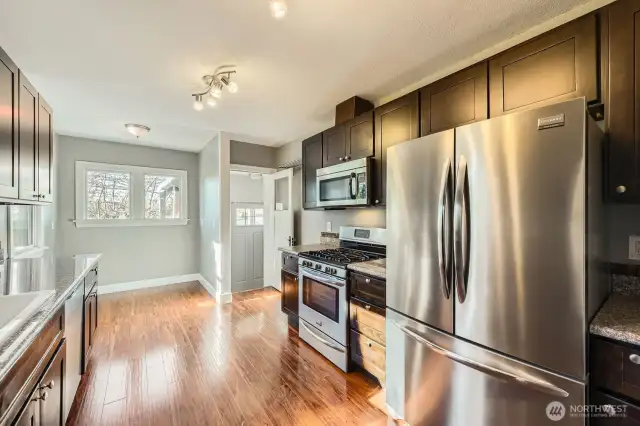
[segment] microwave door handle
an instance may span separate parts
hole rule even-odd
[[[357,198],[357,188],[356,175],[355,173],[351,173],[349,181],[349,194],[352,200]]]

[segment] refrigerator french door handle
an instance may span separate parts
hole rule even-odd
[[[441,287],[446,300],[450,298],[451,290],[451,284],[448,275],[450,260],[450,208],[451,204],[449,187],[451,168],[451,160],[447,159],[443,167],[444,171],[441,180],[441,190],[439,198],[438,215],[438,253]]]
[[[565,398],[569,396],[568,392],[552,384],[545,381],[522,377],[509,372],[504,371],[494,367],[477,362],[448,350],[428,340],[420,335],[418,331],[414,330],[410,327],[405,326],[393,321],[394,324],[405,334],[428,347],[435,352],[440,354],[456,362],[481,372],[492,376],[500,380],[512,382],[553,396]]]
[[[468,232],[467,228],[468,220],[466,211],[467,203],[465,191],[465,187],[467,175],[467,162],[464,156],[460,156],[456,179],[456,186],[454,202],[454,251],[455,279],[459,304],[465,302],[467,290],[465,279],[467,269],[468,243]]]

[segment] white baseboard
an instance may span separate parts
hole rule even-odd
[[[185,275],[177,276],[129,282],[98,286],[98,294],[106,294],[136,290],[163,286],[187,282],[194,281],[198,281],[218,303],[226,304],[232,302],[232,293],[218,293],[215,287],[200,274],[189,274]]]
[[[218,293],[214,285],[212,284],[201,275],[200,274],[198,279],[201,285],[207,290],[210,295],[216,299],[217,303],[228,304],[226,303],[231,303],[232,299],[232,293]]]
[[[106,285],[98,285],[98,294],[105,294],[128,291],[163,286],[192,281],[201,281],[201,274],[188,274],[186,275],[176,276],[129,282]]]

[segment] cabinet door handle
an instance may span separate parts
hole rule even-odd
[[[635,354],[631,354],[629,357],[629,360],[635,364],[640,364],[640,355]]]
[[[345,159],[345,161],[347,161],[351,159],[351,157],[350,156],[346,156]]]
[[[339,161],[344,161],[344,157],[339,157]]]
[[[39,194],[34,194],[33,193],[32,198],[39,198]]]
[[[622,194],[626,192],[627,189],[626,186],[622,185],[618,186],[615,189],[618,194]]]
[[[372,343],[371,342],[367,342],[367,346],[371,348],[372,347]]]
[[[365,283],[369,284],[371,282],[369,278],[367,278],[366,280],[365,278]]]
[[[368,310],[372,309],[371,308],[371,306],[369,305],[365,305],[365,309]]]

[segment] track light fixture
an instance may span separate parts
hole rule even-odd
[[[203,76],[203,81],[206,87],[206,89],[201,92],[191,94],[194,99],[194,109],[198,111],[202,110],[204,106],[202,97],[207,96],[206,103],[208,107],[215,107],[217,104],[217,100],[221,98],[225,88],[231,93],[236,93],[238,90],[238,85],[234,82],[231,81],[231,76],[236,73],[236,72],[233,66],[221,66],[216,69],[213,74]]]

